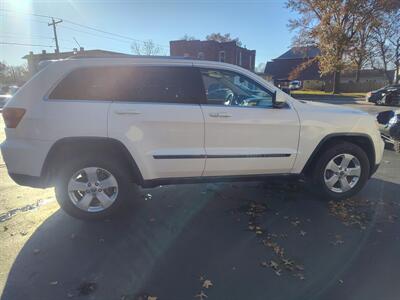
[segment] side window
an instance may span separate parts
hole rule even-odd
[[[254,81],[240,74],[228,71],[207,69],[201,69],[201,73],[207,98],[207,104],[234,106],[243,106],[272,107],[272,93]]]
[[[96,67],[79,69],[72,72],[53,90],[49,97],[51,99],[84,100],[98,100],[121,101],[144,102],[183,103],[200,103],[204,98],[204,90],[199,72],[195,68],[189,67],[171,67],[133,66],[131,67]]]

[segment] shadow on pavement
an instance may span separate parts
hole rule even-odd
[[[161,299],[191,299],[202,290],[212,299],[394,299],[400,294],[400,287],[397,282],[400,266],[399,222],[395,218],[399,213],[400,185],[372,178],[362,192],[347,205],[337,206],[312,196],[297,185],[255,183],[207,184],[162,187],[145,191],[152,194],[151,199],[143,197],[120,218],[101,222],[85,222],[76,220],[59,211],[46,220],[32,236],[18,255],[9,274],[2,299],[69,299],[73,298],[96,299],[136,299],[140,295],[153,295]],[[303,280],[288,268],[277,274],[275,268],[262,266],[262,262],[278,261],[281,265],[280,258],[271,247],[266,247],[263,241],[272,237],[284,251],[284,255],[302,267]],[[213,287],[204,290],[200,277],[212,280]],[[261,205],[266,209],[254,217],[252,208]],[[261,235],[248,226],[255,222],[260,226]]]

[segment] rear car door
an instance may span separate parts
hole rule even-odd
[[[117,95],[110,107],[108,128],[109,137],[122,141],[132,155],[140,170],[144,179],[168,178],[173,177],[194,177],[201,176],[205,163],[204,134],[204,121],[199,102],[202,98],[204,91],[198,71],[190,66],[170,66],[135,65],[120,69]]]
[[[282,108],[273,108],[272,103],[272,92],[265,87],[241,73],[226,70],[201,68],[201,73],[207,97],[206,104],[201,105],[205,120],[205,133],[206,165],[203,176],[266,174],[290,173],[296,157],[300,129],[298,115],[289,105]],[[225,93],[219,93],[220,98],[215,97],[214,87],[225,90]]]

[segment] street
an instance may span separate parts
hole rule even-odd
[[[4,163],[0,157],[0,290],[3,300],[20,299],[99,299],[112,300],[155,299],[207,299],[250,299],[330,299],[395,300],[400,294],[398,280],[400,273],[400,155],[386,149],[381,166],[365,187],[356,197],[340,202],[330,202],[312,194],[312,187],[300,182],[248,182],[167,186],[138,190],[138,197],[119,218],[96,222],[84,222],[71,218],[58,208],[53,189],[40,190],[17,186],[8,176]],[[373,113],[391,108],[353,102],[347,105]],[[4,139],[4,123],[0,122],[0,142]]]

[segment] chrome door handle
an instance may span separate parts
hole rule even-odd
[[[136,110],[115,110],[114,112],[117,114],[129,114],[136,115],[141,114],[141,112]]]
[[[219,118],[227,118],[232,117],[232,115],[227,113],[221,112],[223,113],[210,113],[209,115],[210,117]]]

